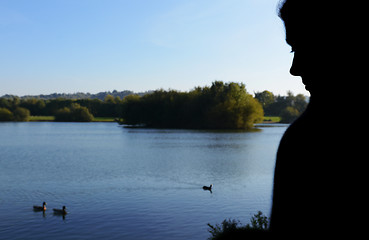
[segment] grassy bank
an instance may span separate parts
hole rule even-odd
[[[53,116],[30,116],[29,121],[36,121],[34,122],[43,121],[54,121],[55,119],[55,117]]]
[[[115,122],[115,118],[111,117],[94,117],[93,122]]]
[[[266,123],[277,123],[281,121],[281,118],[277,116],[264,116],[263,122]]]
[[[51,122],[55,120],[55,117],[53,116],[30,116],[30,117],[29,121],[38,122],[43,122],[43,121],[47,122]],[[93,122],[114,122],[114,119],[116,118],[110,117],[95,117],[93,120]]]

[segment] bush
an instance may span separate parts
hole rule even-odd
[[[70,118],[71,112],[72,111],[68,108],[67,107],[57,110],[54,116],[55,117],[55,121],[64,122],[71,121],[71,116]]]
[[[91,122],[94,118],[94,117],[89,111],[86,107],[82,107],[78,104],[72,104],[71,108],[65,107],[56,111],[55,115],[55,121],[64,122]]]
[[[72,111],[71,112],[73,121],[78,122],[89,122],[93,121],[94,117],[89,111],[86,107],[80,107],[78,108],[72,109]]]
[[[251,218],[251,223],[244,226],[238,220],[232,219],[225,220],[219,225],[217,224],[214,226],[208,223],[209,229],[208,231],[213,235],[207,239],[211,240],[232,239],[242,239],[249,236],[256,235],[264,235],[269,233],[268,228],[268,218],[263,215],[261,211],[260,211]]]
[[[6,108],[0,108],[0,121],[12,121],[13,119],[13,113],[9,110]]]
[[[290,123],[297,119],[299,117],[300,113],[296,108],[292,107],[286,107],[281,113],[281,122],[286,123]]]
[[[0,121],[29,121],[30,115],[30,111],[27,109],[21,107],[17,107],[14,111],[13,113],[9,110],[6,108],[0,108]]]
[[[27,109],[25,108],[19,107],[15,109],[13,114],[14,116],[13,120],[16,121],[29,121],[30,117],[30,111]]]

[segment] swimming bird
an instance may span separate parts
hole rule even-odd
[[[63,205],[62,209],[54,209],[56,208],[53,209],[54,213],[54,214],[63,215],[67,214],[66,207],[64,206]]]
[[[35,211],[45,211],[46,209],[46,204],[47,206],[46,202],[43,202],[42,206],[40,206],[34,205],[33,208]]]
[[[209,187],[207,186],[203,186],[203,190],[207,190],[211,191],[213,186],[213,185],[212,183]]]

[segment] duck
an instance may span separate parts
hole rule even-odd
[[[54,214],[63,215],[67,214],[66,207],[67,206],[63,206],[62,209],[54,209],[56,208],[53,209],[54,213]]]
[[[45,211],[46,209],[46,204],[47,206],[46,202],[43,202],[42,206],[40,206],[34,205],[33,208],[35,211]]]
[[[207,190],[211,191],[213,186],[213,185],[212,183],[209,187],[207,186],[203,186],[203,190]]]

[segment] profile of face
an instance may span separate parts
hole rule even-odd
[[[323,58],[322,59],[321,52],[311,42],[307,41],[302,37],[295,33],[296,32],[286,28],[286,35],[288,36],[286,39],[287,43],[291,46],[291,53],[294,53],[292,64],[290,70],[290,74],[294,76],[300,76],[305,87],[308,91],[312,92],[316,91],[317,83],[323,81],[318,79],[324,75],[324,63],[322,62]]]
[[[286,41],[291,47],[294,56],[290,72],[294,76],[300,76],[305,87],[312,95],[320,95],[338,86],[337,80],[344,70],[342,62],[348,61],[339,53],[344,45],[340,44],[337,48],[338,43],[343,36],[338,37],[331,33],[336,31],[329,21],[330,16],[325,14],[321,14],[314,15],[313,12],[317,11],[311,3],[304,5],[299,1],[295,0],[287,0],[286,3],[280,11],[280,16],[284,22],[286,34]],[[306,6],[310,7],[307,10]]]

